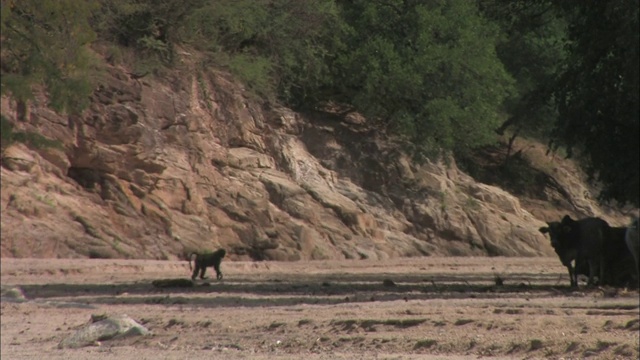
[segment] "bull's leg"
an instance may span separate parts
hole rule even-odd
[[[636,255],[636,257],[634,257],[636,262],[636,269],[635,267],[636,273],[636,281],[639,286],[640,286],[640,264],[639,260]]]
[[[639,252],[637,247],[634,247],[634,244],[630,243],[628,239],[627,240],[627,244],[632,254],[632,256],[634,260],[635,265],[635,269],[636,281],[640,281],[640,260],[638,257],[638,252]]]
[[[577,280],[575,277],[575,271],[571,263],[565,266],[567,267],[569,274],[571,287],[577,287]]]
[[[598,269],[598,261],[594,259],[589,259],[588,263],[589,267],[589,274],[588,285],[595,285],[595,281],[594,279],[597,273]]]
[[[605,265],[607,265],[604,256],[600,256],[599,267],[599,277],[598,284],[601,285],[605,285],[608,283],[608,279],[606,280],[605,281],[606,267]]]

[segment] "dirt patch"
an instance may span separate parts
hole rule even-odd
[[[625,359],[638,357],[639,300],[637,291],[591,288],[569,289],[564,267],[554,258],[433,258],[379,261],[239,262],[223,263],[224,281],[198,282],[192,287],[157,287],[152,285],[153,280],[187,278],[190,273],[186,262],[141,260],[2,259],[2,357],[14,359],[32,359],[46,351],[48,359],[90,358],[95,359],[139,359],[143,357],[171,359],[246,359],[353,359],[390,358],[397,359],[554,358],[590,358]],[[57,349],[58,342],[90,321],[94,314],[126,314],[152,331],[152,335],[106,341],[81,349]],[[496,285],[498,276],[503,281],[501,286]]]

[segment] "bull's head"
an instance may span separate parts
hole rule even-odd
[[[539,231],[544,234],[548,233],[551,241],[551,245],[556,249],[564,243],[563,239],[571,232],[572,228],[568,225],[563,222],[567,217],[565,217],[562,222],[547,222],[548,227],[543,227],[539,228]]]

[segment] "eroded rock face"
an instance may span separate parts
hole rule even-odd
[[[103,257],[176,259],[189,250],[227,248],[230,259],[283,260],[346,258],[378,258],[430,255],[531,255],[554,254],[546,239],[536,229],[545,224],[521,207],[519,200],[497,187],[480,184],[458,170],[454,162],[417,164],[367,128],[366,120],[355,114],[342,118],[326,114],[298,114],[283,108],[266,108],[244,96],[242,88],[222,74],[210,73],[203,80],[191,73],[162,80],[131,80],[122,69],[110,68],[108,79],[95,90],[90,108],[80,116],[59,115],[48,110],[42,97],[31,103],[28,121],[15,124],[21,130],[34,130],[61,141],[65,150],[31,149],[20,143],[8,148],[2,163],[2,257]],[[2,114],[14,120],[15,108],[10,99],[2,98]],[[595,204],[582,202],[593,213]]]

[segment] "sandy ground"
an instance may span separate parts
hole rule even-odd
[[[565,270],[556,258],[416,258],[384,261],[321,261],[288,263],[266,262],[223,262],[224,281],[199,282],[192,288],[155,288],[152,280],[186,278],[190,273],[186,262],[137,260],[1,259],[1,283],[4,290],[19,287],[29,301],[18,302],[4,296],[1,303],[1,358],[6,359],[304,359],[526,359],[548,358],[553,359],[637,359],[639,355],[639,302],[637,290],[589,288],[569,289]],[[89,322],[92,314],[127,314],[151,330],[153,335],[106,341],[80,349],[57,349],[58,342]],[[496,274],[504,281],[503,286],[496,286]]]

